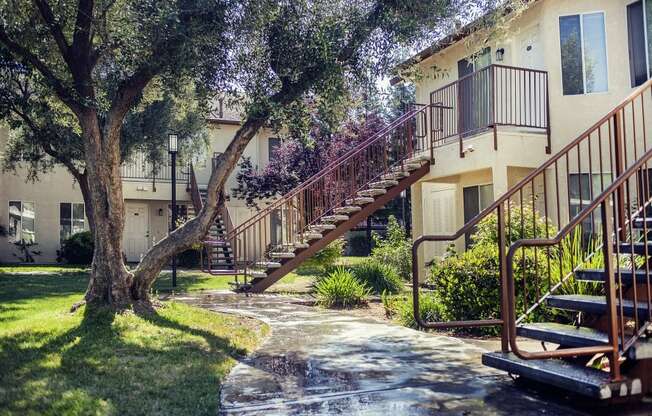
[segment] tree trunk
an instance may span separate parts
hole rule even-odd
[[[121,309],[129,307],[133,302],[131,294],[132,275],[126,268],[123,261],[123,250],[122,241],[125,216],[120,169],[119,148],[114,137],[109,137],[100,128],[98,119],[94,112],[89,112],[81,121],[85,144],[87,187],[88,198],[92,208],[92,226],[94,237],[94,253],[89,284],[85,297],[86,303],[90,305],[105,306]],[[111,132],[108,134],[119,134],[119,132]]]

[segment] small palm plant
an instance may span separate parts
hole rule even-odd
[[[315,288],[318,304],[327,308],[336,307],[349,308],[365,304],[370,293],[370,289],[353,276],[351,271],[338,267],[327,276],[316,284]]]

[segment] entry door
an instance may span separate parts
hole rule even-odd
[[[458,130],[461,135],[472,132],[486,126],[489,122],[489,106],[491,78],[489,71],[484,71],[474,76],[467,77],[458,84],[458,101],[459,103]],[[458,76],[460,79],[474,72],[479,71],[491,64],[491,55],[490,48],[485,48],[474,60],[464,59],[458,61]]]
[[[147,204],[126,204],[126,218],[124,238],[124,246],[128,262],[138,262],[143,254],[147,251],[149,239],[148,214]]]

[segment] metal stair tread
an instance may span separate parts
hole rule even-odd
[[[518,358],[514,353],[490,352],[482,355],[482,364],[543,383],[551,385],[586,396],[602,400],[618,396],[636,395],[641,393],[641,385],[640,380],[625,380],[618,382],[611,382],[609,373],[596,369],[569,363],[565,361],[553,359],[531,360],[525,360]]]
[[[638,228],[642,229],[644,228],[644,224],[645,222],[647,228],[651,230],[652,230],[652,217],[648,217],[642,218],[644,217],[638,217],[633,220],[632,225],[633,227],[638,229]]]
[[[344,213],[352,213],[357,212],[361,210],[361,207],[353,205],[348,205],[350,206],[338,207],[333,209],[333,213],[337,214]]]
[[[605,274],[603,269],[580,269],[575,272],[576,280],[583,281],[603,282]],[[624,283],[631,284],[633,281],[633,277],[631,269],[627,268],[622,268],[619,270],[621,278]],[[637,269],[634,274],[638,283],[647,283],[647,272],[643,269]],[[649,271],[652,273],[652,267]],[[652,282],[652,275],[651,279]]]
[[[389,188],[395,186],[397,186],[399,182],[395,180],[391,179],[386,179],[388,180],[383,180],[370,183],[369,186],[370,188],[379,189]]]
[[[360,191],[357,192],[357,195],[361,197],[373,197],[383,195],[388,192],[384,189],[380,188],[369,188],[371,189],[367,189]]]
[[[592,328],[583,327],[579,327],[550,322],[545,322],[541,323],[534,323],[524,324],[517,327],[517,335],[541,341],[553,343],[564,346],[573,347],[580,347],[600,345],[605,344],[609,342],[608,335]]]
[[[605,313],[607,308],[606,298],[603,296],[579,295],[552,295],[547,298],[547,305],[560,309],[576,311],[597,314]],[[623,312],[625,316],[632,317],[634,311],[633,302],[629,300],[623,300]],[[647,314],[647,302],[638,302],[637,307],[639,314]],[[617,308],[620,308],[618,300],[616,303]]]
[[[633,253],[636,254],[645,255],[645,242],[636,242],[632,244],[631,242],[623,242],[618,244],[618,251],[622,254],[631,254],[633,249]],[[647,245],[647,251],[648,255],[652,255],[652,241],[649,241]],[[616,248],[614,244],[614,251],[616,251]]]
[[[349,217],[348,215],[338,214],[334,214],[336,215],[332,215],[321,217],[321,221],[328,223],[333,223],[346,221],[350,218]]]

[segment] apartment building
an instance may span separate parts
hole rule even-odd
[[[82,195],[74,178],[61,166],[40,176],[38,182],[28,182],[25,170],[20,169],[16,172],[0,173],[0,223],[9,235],[0,238],[0,263],[19,262],[19,250],[15,243],[23,240],[33,242],[32,251],[39,253],[33,257],[37,263],[55,263],[62,239],[89,227],[85,215]],[[126,222],[124,236],[124,248],[128,261],[135,262],[157,241],[167,235],[171,214],[171,169],[169,165],[158,167],[156,175],[152,175],[152,166],[143,155],[136,155],[122,166],[123,188],[126,207]],[[214,157],[224,151],[240,124],[239,114],[224,108],[208,120],[210,147],[193,166],[199,188],[206,185],[210,176]],[[270,152],[280,141],[272,132],[264,129],[247,146],[243,156],[251,158],[253,164],[262,168],[268,163]],[[176,167],[178,210],[180,217],[192,211],[192,202],[189,166]],[[232,198],[227,203],[227,211],[231,222],[237,225],[253,215],[253,210],[245,205],[244,201]],[[9,132],[5,128],[0,133],[0,149],[5,145]],[[228,180],[226,190],[236,186],[235,173]]]

